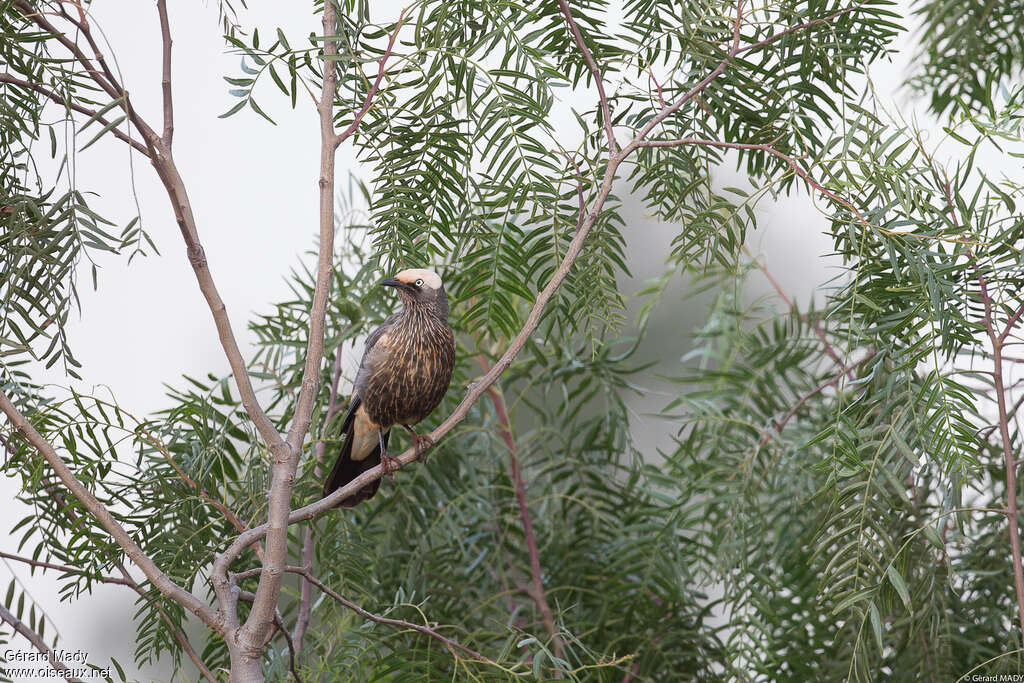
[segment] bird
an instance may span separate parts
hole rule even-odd
[[[397,468],[397,461],[386,452],[391,428],[401,424],[411,435],[419,457],[423,457],[433,440],[415,432],[413,426],[427,417],[442,400],[449,386],[455,363],[455,335],[448,325],[449,305],[442,279],[429,269],[406,269],[378,284],[394,288],[402,305],[401,310],[390,316],[368,336],[354,384],[352,397],[342,427],[345,441],[323,488],[324,498],[382,461],[388,474]],[[351,508],[373,497],[379,488],[378,478],[341,502],[341,506]]]

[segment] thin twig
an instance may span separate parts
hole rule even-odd
[[[1016,324],[1024,314],[1024,302],[1019,307],[1009,318],[1003,331],[1000,333],[999,338],[1000,343],[1004,342],[1011,333]]]
[[[86,576],[103,583],[131,586],[133,582],[125,579],[113,576],[98,575],[93,575],[83,569],[37,560],[1,551],[0,552],[0,558],[2,558],[26,564],[38,568],[55,570],[71,574]]]
[[[870,360],[877,354],[870,352],[847,369],[830,378],[799,398],[791,408],[775,426],[775,433],[780,436],[783,430],[788,423],[811,398],[817,395],[829,387],[838,385],[844,376]],[[741,466],[731,473],[726,479],[730,481],[744,471],[758,453],[772,438],[772,432],[768,430],[759,430],[763,435],[756,449],[745,458]],[[780,451],[777,450],[766,465],[760,479],[756,482],[754,489],[759,488],[779,456]]]
[[[97,111],[85,107],[76,103],[67,100],[57,92],[51,90],[40,84],[22,80],[8,73],[0,73],[0,83],[6,83],[35,91],[43,95],[52,101],[69,109],[87,116],[103,126],[110,126],[110,121],[102,116],[97,116]],[[113,135],[148,157],[149,153],[145,145],[129,136],[116,127],[110,129]]]
[[[278,609],[275,613],[275,623],[285,639],[289,653],[289,668],[294,680],[298,683],[303,683],[297,671],[296,662],[297,651],[295,645],[282,616]]]
[[[712,82],[722,74],[733,59],[740,51],[740,31],[743,15],[743,0],[738,0],[736,8],[736,15],[732,29],[732,39],[730,47],[726,55],[711,72],[671,105],[662,108],[640,131],[631,143],[622,150],[624,154],[632,151],[641,141],[645,140],[652,130],[668,117],[677,111],[691,99],[703,91]]]
[[[649,66],[648,71],[650,79],[654,84],[656,89],[659,105],[663,108],[667,105],[664,99],[662,86],[654,75],[653,68]]]
[[[812,322],[806,314],[801,312],[800,317],[806,323],[811,324],[817,335],[824,345],[826,353],[831,357],[848,376],[851,381],[854,377],[851,369],[847,368],[844,362],[827,338],[818,318]],[[786,304],[788,308],[794,309],[793,301],[789,298],[771,272],[743,245],[742,249],[767,278],[779,296]]]
[[[838,385],[846,373],[852,374],[853,370],[874,358],[876,354],[872,351],[849,367],[846,371],[839,373],[833,377],[819,385],[812,390],[801,397],[778,423],[775,428],[777,434],[781,434],[786,425],[809,400],[829,387]],[[763,447],[770,438],[770,433],[766,433],[759,444],[759,447]]]
[[[368,91],[361,108],[357,111],[352,122],[344,131],[333,138],[333,143],[336,148],[357,130],[362,119],[369,109],[383,79],[386,63],[391,54],[393,46],[403,22],[406,10],[404,7],[389,38],[389,41],[385,51],[378,63],[378,73],[374,82]],[[333,62],[324,64],[325,82],[328,69],[334,70],[337,66]],[[325,41],[325,49],[326,43],[331,41]]]
[[[18,633],[24,637],[41,653],[45,656],[47,661],[54,670],[67,674],[70,670],[55,654],[46,644],[42,637],[0,603],[0,619],[8,624]],[[65,680],[72,682],[79,683],[81,679],[64,675]]]
[[[841,16],[859,10],[863,6],[864,2],[859,2],[854,5],[821,18],[787,28],[764,39],[744,46],[737,51],[737,55],[763,47],[784,37],[795,32],[816,26],[821,24],[828,23]]]
[[[300,567],[290,567],[286,570],[300,574],[324,593],[347,608],[365,619],[378,623],[414,630],[442,642],[455,657],[455,650],[459,650],[476,660],[498,666],[497,662],[466,646],[453,639],[447,637],[427,626],[403,620],[380,616],[366,610],[342,596],[314,576],[308,568]]]
[[[592,54],[585,42],[578,26],[572,16],[567,0],[557,0],[559,7],[567,22],[576,43],[586,62],[598,92],[609,152],[613,156],[618,150],[614,135],[609,103],[604,89],[603,76],[599,70]]]
[[[217,678],[195,650],[184,631],[175,624],[160,604],[130,576],[125,567],[119,562],[114,562],[115,566],[118,568],[127,584],[131,588],[144,600],[154,608],[161,619],[165,623],[172,635],[178,642],[182,649],[196,667],[205,680],[209,683],[217,683]]]
[[[531,579],[527,592],[539,611],[544,626],[550,637],[555,655],[560,659],[564,659],[564,646],[547,599],[543,583],[543,572],[539,557],[539,550],[526,495],[525,485],[522,475],[515,442],[504,402],[492,386],[487,392],[494,406],[500,427],[500,432],[508,450],[511,471],[530,563]],[[480,358],[481,365],[487,370],[486,363]]]
[[[573,167],[577,176],[577,193],[579,209],[577,224],[574,231],[578,232],[586,216],[586,210],[583,186],[584,182],[584,177],[579,166],[573,157],[563,151],[565,157]]]
[[[698,146],[706,146],[729,149],[762,151],[784,161],[795,174],[805,181],[809,186],[835,203],[841,205],[853,214],[860,223],[889,237],[902,237],[911,239],[971,243],[962,239],[931,235],[897,232],[872,224],[851,202],[837,195],[813,178],[806,170],[802,168],[795,158],[776,149],[770,144],[744,143],[733,143],[714,140],[694,138],[682,138],[667,140],[643,140],[635,143],[637,147],[673,147],[689,145]]]
[[[262,647],[265,647],[269,644],[276,632],[280,632],[284,636],[289,652],[289,669],[296,683],[302,683],[296,667],[296,652],[292,638],[289,634],[286,624],[280,611],[275,609],[273,621],[273,626],[268,632]],[[251,603],[255,601],[255,595],[252,591],[238,590],[237,595],[239,600]]]
[[[101,69],[94,65],[88,57],[74,41],[67,37],[66,32],[55,27],[46,17],[44,13],[38,10],[25,0],[15,0],[15,5],[25,18],[34,23],[60,43],[71,53],[75,60],[81,64],[90,78],[96,82],[111,98],[116,100],[120,96],[117,89],[106,78]],[[65,13],[64,18],[69,18]]]

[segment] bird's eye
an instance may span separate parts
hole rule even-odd
[[[418,287],[421,287],[424,283],[423,279],[417,279],[414,284]]]

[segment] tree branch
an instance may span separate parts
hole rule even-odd
[[[796,414],[811,398],[820,393],[830,386],[836,386],[848,372],[851,378],[853,370],[874,358],[876,354],[874,352],[870,352],[843,372],[839,373],[802,396],[793,406],[779,422],[776,426],[776,433],[781,434],[785,426]],[[764,436],[758,446],[763,447],[771,437],[770,432],[765,432]]]
[[[338,389],[342,367],[342,342],[335,349],[332,373],[332,379],[327,408],[323,423],[323,432],[315,450],[316,460],[314,467],[314,476],[318,481],[322,475],[321,464],[325,455],[326,445],[324,440],[326,431],[332,420],[340,411],[342,404],[337,401]],[[312,585],[304,577],[301,582],[299,607],[295,630],[292,637],[296,652],[301,652],[304,638],[310,620],[312,600]],[[313,526],[306,526],[301,555],[302,566],[313,567]]]
[[[82,569],[33,559],[1,551],[0,552],[0,558],[27,564],[33,567],[45,569],[50,569],[67,573],[79,575],[88,576],[102,583],[116,584],[120,585],[131,586],[133,582],[119,577],[102,575],[94,576]]]
[[[56,657],[52,650],[48,647],[42,637],[19,619],[0,603],[0,619],[10,625],[15,631],[24,637],[41,653],[46,656],[47,661],[54,670],[65,673],[69,672],[68,667]],[[65,681],[80,683],[81,679],[74,678],[64,674]]]
[[[604,88],[603,77],[599,70],[591,52],[587,46],[579,29],[573,18],[567,0],[557,0],[559,7],[567,22],[575,41],[587,64],[598,92],[609,152],[613,156],[618,150],[614,135],[609,104]]]
[[[79,113],[89,117],[104,126],[110,126],[109,120],[101,116],[97,116],[96,111],[73,102],[68,101],[58,93],[40,84],[22,80],[8,73],[0,73],[0,83],[7,83],[38,92],[54,102]],[[137,140],[133,139],[115,127],[110,129],[113,135],[148,157],[149,152],[146,146]]]
[[[171,71],[172,67],[172,39],[170,31],[166,0],[157,0],[157,6],[159,17],[163,50],[162,61],[163,126],[162,141],[169,148],[172,142],[174,127]]]
[[[337,84],[336,41],[330,38],[337,33],[336,7],[328,0],[324,5],[322,21],[324,39],[323,48],[323,85],[318,108],[321,136],[319,218],[319,252],[316,281],[310,313],[310,323],[306,357],[293,421],[286,439],[287,448],[275,457],[268,494],[268,516],[264,565],[249,616],[239,634],[240,643],[251,652],[263,642],[272,622],[280,595],[283,568],[288,550],[288,522],[290,503],[302,442],[309,429],[324,351],[326,311],[331,291],[334,269],[334,183],[336,150],[338,142],[333,123],[333,108]],[[227,572],[227,564],[214,563],[214,572]],[[348,131],[354,131],[359,121],[358,116]]]
[[[998,336],[1000,343],[1004,342],[1007,337],[1011,334],[1017,322],[1019,322],[1022,316],[1024,316],[1024,301],[1018,308],[1009,318],[1003,330]]]
[[[181,480],[196,490],[200,498],[216,510],[241,534],[248,528],[237,516],[234,512],[218,499],[213,497],[209,492],[185,472],[159,439],[143,426],[140,420],[123,409],[122,412],[136,422],[139,432],[157,449],[178,475]],[[264,552],[258,543],[252,547],[258,558],[262,561]]]
[[[217,683],[217,678],[194,649],[186,634],[172,621],[165,611],[128,573],[121,563],[115,563],[121,572],[127,585],[135,591],[138,595],[155,609],[185,653],[197,668],[204,679],[211,683]]]
[[[303,683],[296,669],[296,658],[297,652],[295,648],[293,640],[288,631],[282,615],[278,609],[275,609],[274,620],[274,628],[269,631],[263,646],[264,648],[270,642],[277,631],[281,632],[286,641],[289,652],[289,669],[296,683]],[[255,594],[249,591],[243,590],[238,590],[237,595],[240,600],[251,603],[255,601]]]
[[[287,446],[259,404],[227,315],[225,305],[212,278],[198,232],[185,186],[172,157],[170,142],[165,143],[144,120],[137,115],[128,99],[128,94],[113,76],[95,42],[83,12],[77,21],[64,12],[63,17],[81,31],[92,48],[102,70],[96,68],[82,50],[25,0],[16,0],[16,4],[25,17],[49,33],[70,51],[72,55],[85,69],[87,74],[113,99],[120,99],[122,107],[143,138],[145,146],[127,142],[150,158],[172,204],[177,222],[186,245],[186,251],[199,285],[213,316],[220,340],[232,370],[242,403],[264,441],[276,456]],[[161,17],[162,30],[167,18]],[[114,131],[122,140],[127,137]],[[169,78],[170,72],[165,68],[165,76]],[[165,43],[164,52],[166,58],[168,47]]]
[[[35,429],[12,403],[5,392],[0,389],[0,410],[6,414],[14,426],[43,457],[65,486],[99,522],[124,551],[127,556],[141,569],[148,579],[160,592],[195,614],[214,630],[220,632],[222,625],[218,614],[194,595],[174,582],[142,550],[102,504],[86,488],[74,475],[71,470],[46,439]]]
[[[114,560],[113,565],[121,572],[122,578],[107,576],[92,577],[105,583],[124,585],[131,588],[146,601],[152,604],[186,654],[209,683],[216,683],[216,678],[195,651],[187,637],[170,619],[162,608],[140,587],[121,562]],[[44,569],[52,569],[65,572],[86,575],[84,571],[78,568],[34,560],[0,551],[0,557],[29,564]],[[77,524],[81,519],[68,504],[56,486],[54,485],[45,488],[58,506]],[[13,455],[14,449],[0,437],[0,442]]]
[[[66,36],[64,32],[55,27],[46,17],[43,12],[38,10],[25,0],[15,0],[15,5],[25,18],[38,26],[60,43],[70,52],[75,61],[79,62],[93,81],[114,100],[120,96],[114,85],[107,81],[105,75],[90,60],[76,43]],[[66,14],[62,15],[67,18]]]
[[[63,3],[58,3],[61,16],[75,27],[86,39],[103,74],[90,65],[87,58],[76,43],[71,42],[64,35],[60,37],[65,45],[69,43],[73,46],[72,53],[86,68],[91,78],[115,100],[120,100],[120,106],[125,112],[129,120],[141,134],[149,150],[150,156],[155,154],[153,141],[158,139],[154,131],[136,113],[130,102],[128,93],[120,83],[109,66],[92,34],[84,9],[80,2],[74,2],[80,17],[76,20],[67,13]],[[47,25],[52,32],[58,30],[47,22],[42,13],[36,12],[34,21],[41,26]]]
[[[1010,416],[1007,410],[1002,365],[1002,347],[1005,337],[1012,328],[1009,324],[1002,334],[996,332],[993,319],[993,303],[988,291],[986,278],[979,271],[978,278],[984,309],[984,325],[993,346],[993,375],[999,418],[998,422],[1004,462],[1006,485],[1006,504],[1005,513],[1007,517],[1019,623],[1021,630],[1022,643],[1024,643],[1024,575],[1018,519],[1017,496],[1017,463],[1011,451],[1011,437],[1009,431]]]
[[[901,237],[913,239],[968,243],[962,239],[948,238],[941,236],[897,232],[875,225],[868,221],[852,203],[834,193],[817,181],[797,163],[795,158],[776,149],[770,144],[734,143],[698,138],[682,138],[667,140],[636,140],[629,146],[642,147],[674,147],[687,145],[706,146],[729,149],[762,151],[784,161],[796,175],[805,181],[809,186],[835,203],[841,205],[853,214],[860,223],[889,237]]]
[[[394,29],[390,35],[388,44],[382,57],[378,63],[378,73],[374,82],[368,91],[362,106],[356,113],[352,122],[344,131],[333,138],[333,144],[336,148],[356,131],[363,117],[370,108],[372,101],[378,90],[385,72],[385,65],[391,54],[397,34],[403,23],[406,10],[403,7]],[[324,70],[325,86],[328,67],[333,70],[336,66],[332,61],[329,65],[325,62]],[[332,103],[333,101],[334,89],[331,89]],[[324,41],[326,46],[328,41]]]
[[[465,646],[456,641],[441,634],[430,627],[399,619],[379,616],[368,611],[343,597],[313,575],[309,569],[304,567],[288,567],[287,571],[300,574],[308,581],[324,593],[347,608],[365,619],[377,623],[399,627],[416,631],[442,642],[456,658],[455,650],[459,650],[476,660],[497,666],[497,662],[472,649]]]
[[[772,35],[760,41],[746,45],[737,50],[737,54],[740,54],[763,47],[784,37],[795,32],[822,24],[827,23],[840,16],[859,10],[865,2],[858,2],[852,6],[835,12],[824,17],[801,24],[793,26]]]
[[[623,150],[623,154],[627,154],[636,148],[638,142],[644,140],[653,129],[668,117],[677,111],[692,98],[700,93],[713,81],[724,72],[729,64],[740,51],[740,30],[743,14],[743,0],[738,0],[736,7],[736,15],[733,25],[733,35],[731,45],[726,55],[706,77],[700,81],[677,101],[667,107],[663,106],[660,112],[653,117],[641,130],[630,144]]]
[[[817,335],[824,345],[825,351],[839,366],[848,376],[850,380],[854,379],[852,369],[848,369],[844,362],[827,338],[818,319],[811,322],[806,314],[800,313],[801,319],[806,323],[811,324]],[[742,249],[756,266],[760,269],[780,297],[790,309],[794,309],[794,304],[765,265],[752,255],[744,244]]]
[[[535,604],[541,616],[542,622],[551,639],[554,654],[560,659],[564,659],[564,646],[547,599],[543,583],[543,573],[540,563],[538,546],[526,495],[525,486],[521,471],[514,439],[504,402],[492,386],[487,392],[494,406],[500,427],[500,431],[509,453],[510,466],[530,563],[531,579],[527,592]],[[481,358],[481,365],[486,366]]]

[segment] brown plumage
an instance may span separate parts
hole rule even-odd
[[[342,427],[345,439],[335,464],[324,485],[323,496],[329,495],[383,460],[387,465],[391,459],[386,450],[392,425],[402,425],[411,433],[417,448],[423,448],[430,440],[413,432],[412,426],[427,417],[441,401],[449,385],[455,361],[454,334],[447,324],[449,307],[443,284],[434,272],[422,269],[410,269],[398,273],[394,278],[382,281],[381,285],[395,287],[404,308],[390,317],[369,335],[356,378],[351,403]],[[352,507],[374,495],[380,486],[377,479],[342,502],[343,507]]]

